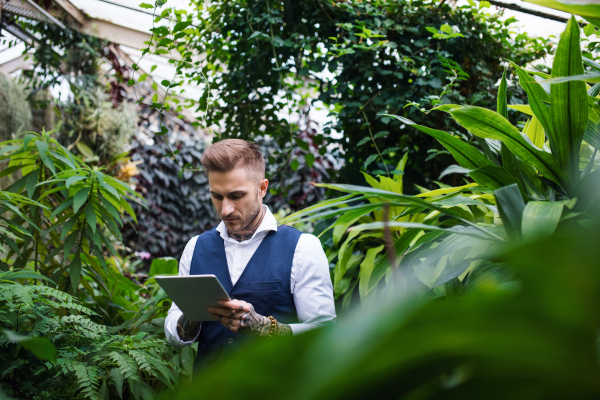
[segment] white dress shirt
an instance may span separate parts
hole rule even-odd
[[[291,271],[291,291],[293,295],[299,323],[290,325],[293,334],[296,335],[336,319],[333,295],[333,289],[329,269],[329,263],[318,238],[310,234],[302,234],[299,239],[295,251]],[[258,228],[250,239],[242,242],[238,242],[228,236],[227,229],[223,221],[216,227],[224,241],[224,247],[231,281],[235,285],[249,261],[269,231],[277,229],[277,221],[267,206],[263,205],[265,212],[263,220]],[[191,345],[194,341],[181,341],[177,333],[177,322],[182,313],[174,301],[165,320],[165,333],[167,341],[175,347],[181,347]],[[194,236],[187,244],[182,255],[179,266],[179,276],[187,276],[190,272],[190,267],[196,243],[198,236]]]

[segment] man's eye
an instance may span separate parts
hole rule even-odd
[[[213,194],[212,197],[216,200],[222,200],[222,196],[218,196]]]

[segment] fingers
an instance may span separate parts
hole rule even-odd
[[[214,307],[212,307],[207,309],[207,310],[210,314],[214,314],[232,318],[237,318],[244,311],[238,311],[228,308]]]
[[[217,320],[225,327],[234,332],[237,332],[240,327],[239,323],[239,319],[234,319],[226,317],[221,315],[217,315],[213,314],[211,319]]]
[[[218,302],[220,307],[226,308],[239,311],[249,311],[252,306],[251,304],[241,300],[222,300]]]

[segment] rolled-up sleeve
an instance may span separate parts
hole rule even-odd
[[[333,292],[333,287],[330,276],[329,262],[318,238],[310,234],[302,234],[296,248],[292,268],[291,284],[299,323],[295,324],[290,324],[293,334],[296,335],[326,324],[334,323],[336,316]]]
[[[177,333],[177,323],[182,313],[178,306],[173,302],[165,321],[164,329],[167,342],[173,346],[179,348],[191,345],[195,341],[197,337],[191,341],[181,341]],[[198,236],[196,236],[188,241],[180,260],[178,275],[181,276],[189,276],[191,262],[195,246]]]

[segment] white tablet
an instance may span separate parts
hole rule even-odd
[[[193,321],[208,321],[212,320],[207,310],[208,307],[218,306],[218,300],[230,300],[230,297],[215,275],[192,275],[188,276],[156,276],[155,279],[168,295],[171,299],[181,310],[188,320]]]

